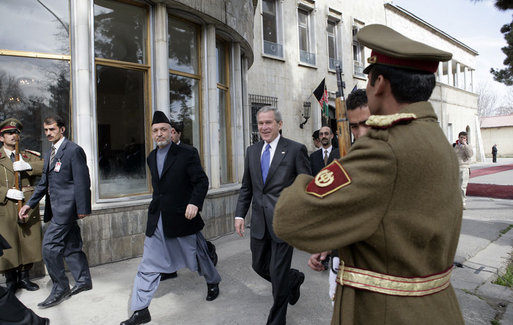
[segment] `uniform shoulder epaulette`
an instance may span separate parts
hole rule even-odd
[[[372,115],[367,119],[366,124],[371,127],[377,129],[387,129],[397,124],[404,123],[408,123],[411,121],[416,119],[416,115],[412,113],[396,113],[398,114],[386,115]]]
[[[41,153],[40,153],[36,151],[26,149],[25,152],[29,153],[38,157],[41,157]]]

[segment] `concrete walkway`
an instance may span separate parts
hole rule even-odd
[[[206,302],[206,283],[197,274],[184,270],[178,272],[178,278],[165,281],[160,286],[150,307],[152,318],[151,324],[185,324],[220,325],[233,324],[250,325],[264,324],[272,301],[270,284],[258,277],[251,268],[251,257],[249,249],[249,233],[242,239],[235,235],[229,235],[213,241],[217,247],[219,258],[218,270],[223,278],[220,288],[222,292],[216,301]],[[463,267],[456,267],[452,279],[467,325],[488,324],[495,319],[502,325],[513,324],[513,290],[491,283],[505,267],[512,252],[513,240],[513,230],[501,234],[513,221],[513,201],[478,197],[468,197],[458,249],[455,260]],[[128,305],[133,281],[140,258],[137,258],[91,268],[94,288],[71,298],[56,307],[38,310],[37,304],[45,299],[51,288],[51,282],[48,276],[35,280],[42,288],[37,292],[18,291],[17,297],[41,316],[50,317],[52,325],[94,325],[117,324],[129,317]],[[293,266],[303,271],[307,276],[301,291],[301,298],[295,306],[288,306],[288,325],[330,324],[332,307],[327,294],[327,272],[320,273],[310,270],[306,264],[309,254],[295,250]],[[500,180],[513,186],[513,170],[501,175]],[[495,175],[487,175],[482,181],[494,181]],[[477,164],[472,168],[484,168],[492,164]]]

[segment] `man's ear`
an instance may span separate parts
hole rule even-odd
[[[66,129],[63,125],[61,128],[60,126],[60,131],[63,135],[64,134]]]
[[[382,76],[384,75],[379,75],[375,81],[374,85],[375,91],[375,95],[383,95],[389,85],[389,81]]]

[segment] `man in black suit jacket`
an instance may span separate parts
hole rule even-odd
[[[293,182],[298,174],[311,174],[306,148],[304,145],[280,136],[279,132],[282,126],[281,114],[277,109],[269,106],[264,106],[257,113],[258,131],[263,140],[247,148],[243,179],[235,214],[235,229],[241,237],[244,231],[244,220],[252,201],[251,230],[251,236],[250,245],[252,253],[252,268],[263,278],[271,282],[274,301],[266,324],[286,324],[287,303],[293,305],[298,301],[300,293],[300,287],[304,280],[304,273],[290,268],[293,252],[293,248],[276,236],[273,230],[273,219],[274,207],[282,190]]]
[[[52,148],[45,159],[42,177],[31,198],[19,213],[20,219],[28,218],[29,210],[35,208],[42,197],[46,195],[44,221],[50,223],[44,235],[43,242],[43,259],[53,283],[53,288],[47,299],[38,305],[41,309],[57,305],[70,296],[92,289],[92,285],[88,262],[85,254],[82,250],[82,240],[80,230],[77,221],[91,214],[91,202],[90,179],[85,152],[81,147],[64,137],[65,127],[64,120],[57,116],[52,116],[45,119],[43,125],[46,137],[52,144]],[[64,259],[68,266],[75,281],[75,285],[70,291],[69,280],[65,274]]]
[[[161,279],[161,274],[175,272],[180,268],[186,267],[203,275],[207,283],[207,302],[216,299],[219,293],[219,284],[221,278],[208,254],[206,241],[201,233],[204,223],[199,213],[201,209],[208,190],[208,178],[202,168],[198,152],[194,147],[187,145],[178,145],[172,142],[171,132],[171,124],[165,114],[160,111],[155,111],[152,123],[152,137],[158,147],[148,155],[147,161],[151,174],[153,193],[152,200],[148,209],[148,216],[143,256],[134,283],[130,308],[133,312],[132,316],[120,325],[135,325],[149,322],[151,318],[148,307]]]
[[[339,150],[334,149],[332,145],[333,134],[331,130],[328,126],[323,126],[319,131],[319,137],[321,145],[321,148],[312,153],[309,158],[312,171],[312,175],[315,176],[319,171],[330,163],[335,159],[340,158]]]

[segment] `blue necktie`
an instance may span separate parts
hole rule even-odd
[[[264,183],[264,185],[266,180],[269,168],[270,162],[270,144],[267,144],[266,148],[262,155],[261,160],[261,164],[262,178]]]

